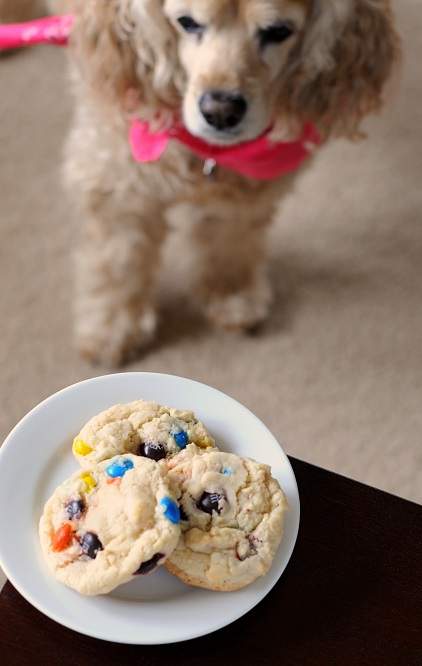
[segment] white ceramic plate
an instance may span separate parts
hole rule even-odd
[[[122,373],[95,378],[71,386],[50,397],[35,408],[16,426],[0,449],[0,563],[11,582],[28,601],[44,614],[63,625],[83,634],[110,641],[132,644],[154,644],[178,642],[210,633],[238,619],[262,600],[281,576],[291,556],[298,533],[300,508],[297,484],[289,461],[278,442],[262,422],[246,408],[228,396],[210,387],[191,380],[169,375],[150,373]],[[104,596],[84,597],[56,581],[47,570],[42,558],[38,538],[38,523],[45,503],[56,487],[79,468],[71,452],[73,438],[90,418],[114,404],[132,401],[141,398],[178,408],[190,409],[204,422],[220,449],[250,457],[271,465],[273,474],[280,482],[291,508],[286,514],[284,535],[269,573],[243,589],[228,593],[215,592],[187,586],[160,567],[151,575],[137,578]]]

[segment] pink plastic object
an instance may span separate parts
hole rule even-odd
[[[59,15],[23,23],[0,25],[0,49],[13,49],[40,43],[48,43],[56,45],[66,45],[70,34],[74,19],[73,15]]]

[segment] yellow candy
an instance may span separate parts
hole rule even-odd
[[[87,474],[83,474],[81,477],[84,482],[85,482],[88,488],[87,493],[89,493],[97,484],[95,480],[89,475]]]
[[[74,451],[78,454],[85,456],[89,454],[93,449],[87,445],[84,441],[79,439],[74,442]]]
[[[203,441],[199,442],[197,442],[197,446],[201,448],[206,448],[212,445],[211,442]]]

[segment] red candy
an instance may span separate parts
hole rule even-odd
[[[72,538],[73,532],[73,527],[71,521],[60,526],[53,536],[52,541],[52,551],[58,552],[64,550],[69,544]]]

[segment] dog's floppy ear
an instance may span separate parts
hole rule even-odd
[[[292,62],[292,66],[283,84],[279,101],[280,108],[293,120],[311,121],[323,137],[333,134],[354,138],[359,136],[359,123],[366,114],[379,110],[382,104],[384,87],[399,59],[400,53],[400,42],[394,28],[392,14],[388,0],[315,0],[301,45]]]
[[[75,18],[70,41],[71,51],[87,84],[101,96],[120,105],[127,111],[136,112],[143,120],[170,116],[179,99],[178,86],[182,85],[180,78],[175,34],[163,15],[160,0],[83,0],[75,0]]]

